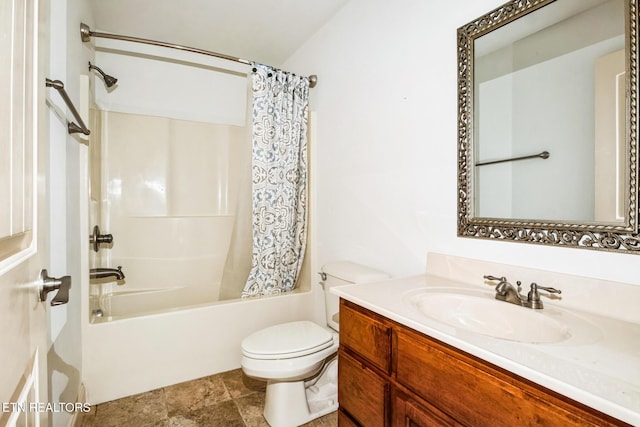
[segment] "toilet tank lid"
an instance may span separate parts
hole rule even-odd
[[[377,281],[391,278],[388,274],[372,268],[348,261],[338,261],[325,264],[321,270],[327,275],[352,283],[363,283]]]

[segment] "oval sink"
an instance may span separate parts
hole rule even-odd
[[[426,289],[408,296],[404,299],[424,316],[453,327],[480,334],[502,339],[528,343],[554,343],[566,340],[572,336],[569,326],[565,323],[554,319],[560,312],[555,309],[534,310],[498,300],[490,293],[459,289],[453,291],[448,289]]]

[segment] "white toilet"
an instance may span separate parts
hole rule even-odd
[[[357,264],[345,261],[326,264],[322,269],[322,284],[324,289],[327,321],[328,328],[320,326],[310,321],[297,321],[272,326],[258,331],[245,338],[241,343],[242,353],[242,369],[246,375],[267,381],[264,416],[268,423],[273,427],[295,427],[336,410],[338,405],[337,398],[337,378],[338,320],[339,298],[330,293],[330,288],[339,285],[379,281],[388,278],[388,274]]]

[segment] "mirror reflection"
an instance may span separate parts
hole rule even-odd
[[[639,25],[638,0],[531,0],[526,2],[511,1],[458,28],[458,236],[640,254],[640,235],[638,231],[638,56]]]
[[[629,172],[626,166],[627,143],[626,116],[625,6],[623,0],[558,0],[473,39],[473,146],[470,153],[472,190],[471,217],[510,219],[530,221],[611,224],[626,224],[629,199]]]

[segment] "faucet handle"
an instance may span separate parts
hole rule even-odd
[[[563,292],[560,290],[555,288],[549,287],[545,287],[535,284],[537,283],[532,283],[532,288],[543,290],[548,292],[551,293],[561,294]]]
[[[101,234],[99,226],[95,224],[92,234],[88,237],[90,237],[89,241],[92,245],[95,252],[98,252],[100,245],[104,243],[109,244],[113,243],[113,238],[112,234]]]
[[[561,290],[555,288],[549,287],[538,286],[534,281],[531,285],[531,288],[528,294],[527,301],[530,308],[537,309],[542,309],[543,305],[538,292],[539,289],[551,293],[558,294],[562,294]]]
[[[505,296],[509,292],[509,288],[511,288],[517,293],[519,293],[520,289],[521,282],[519,280],[517,283],[517,288],[510,284],[505,276],[498,277],[490,275],[485,275],[484,277],[486,280],[497,281],[499,282],[495,288],[496,293],[501,296]]]
[[[508,279],[504,276],[498,277],[490,275],[483,275],[484,279],[494,281],[506,282],[507,280]]]

